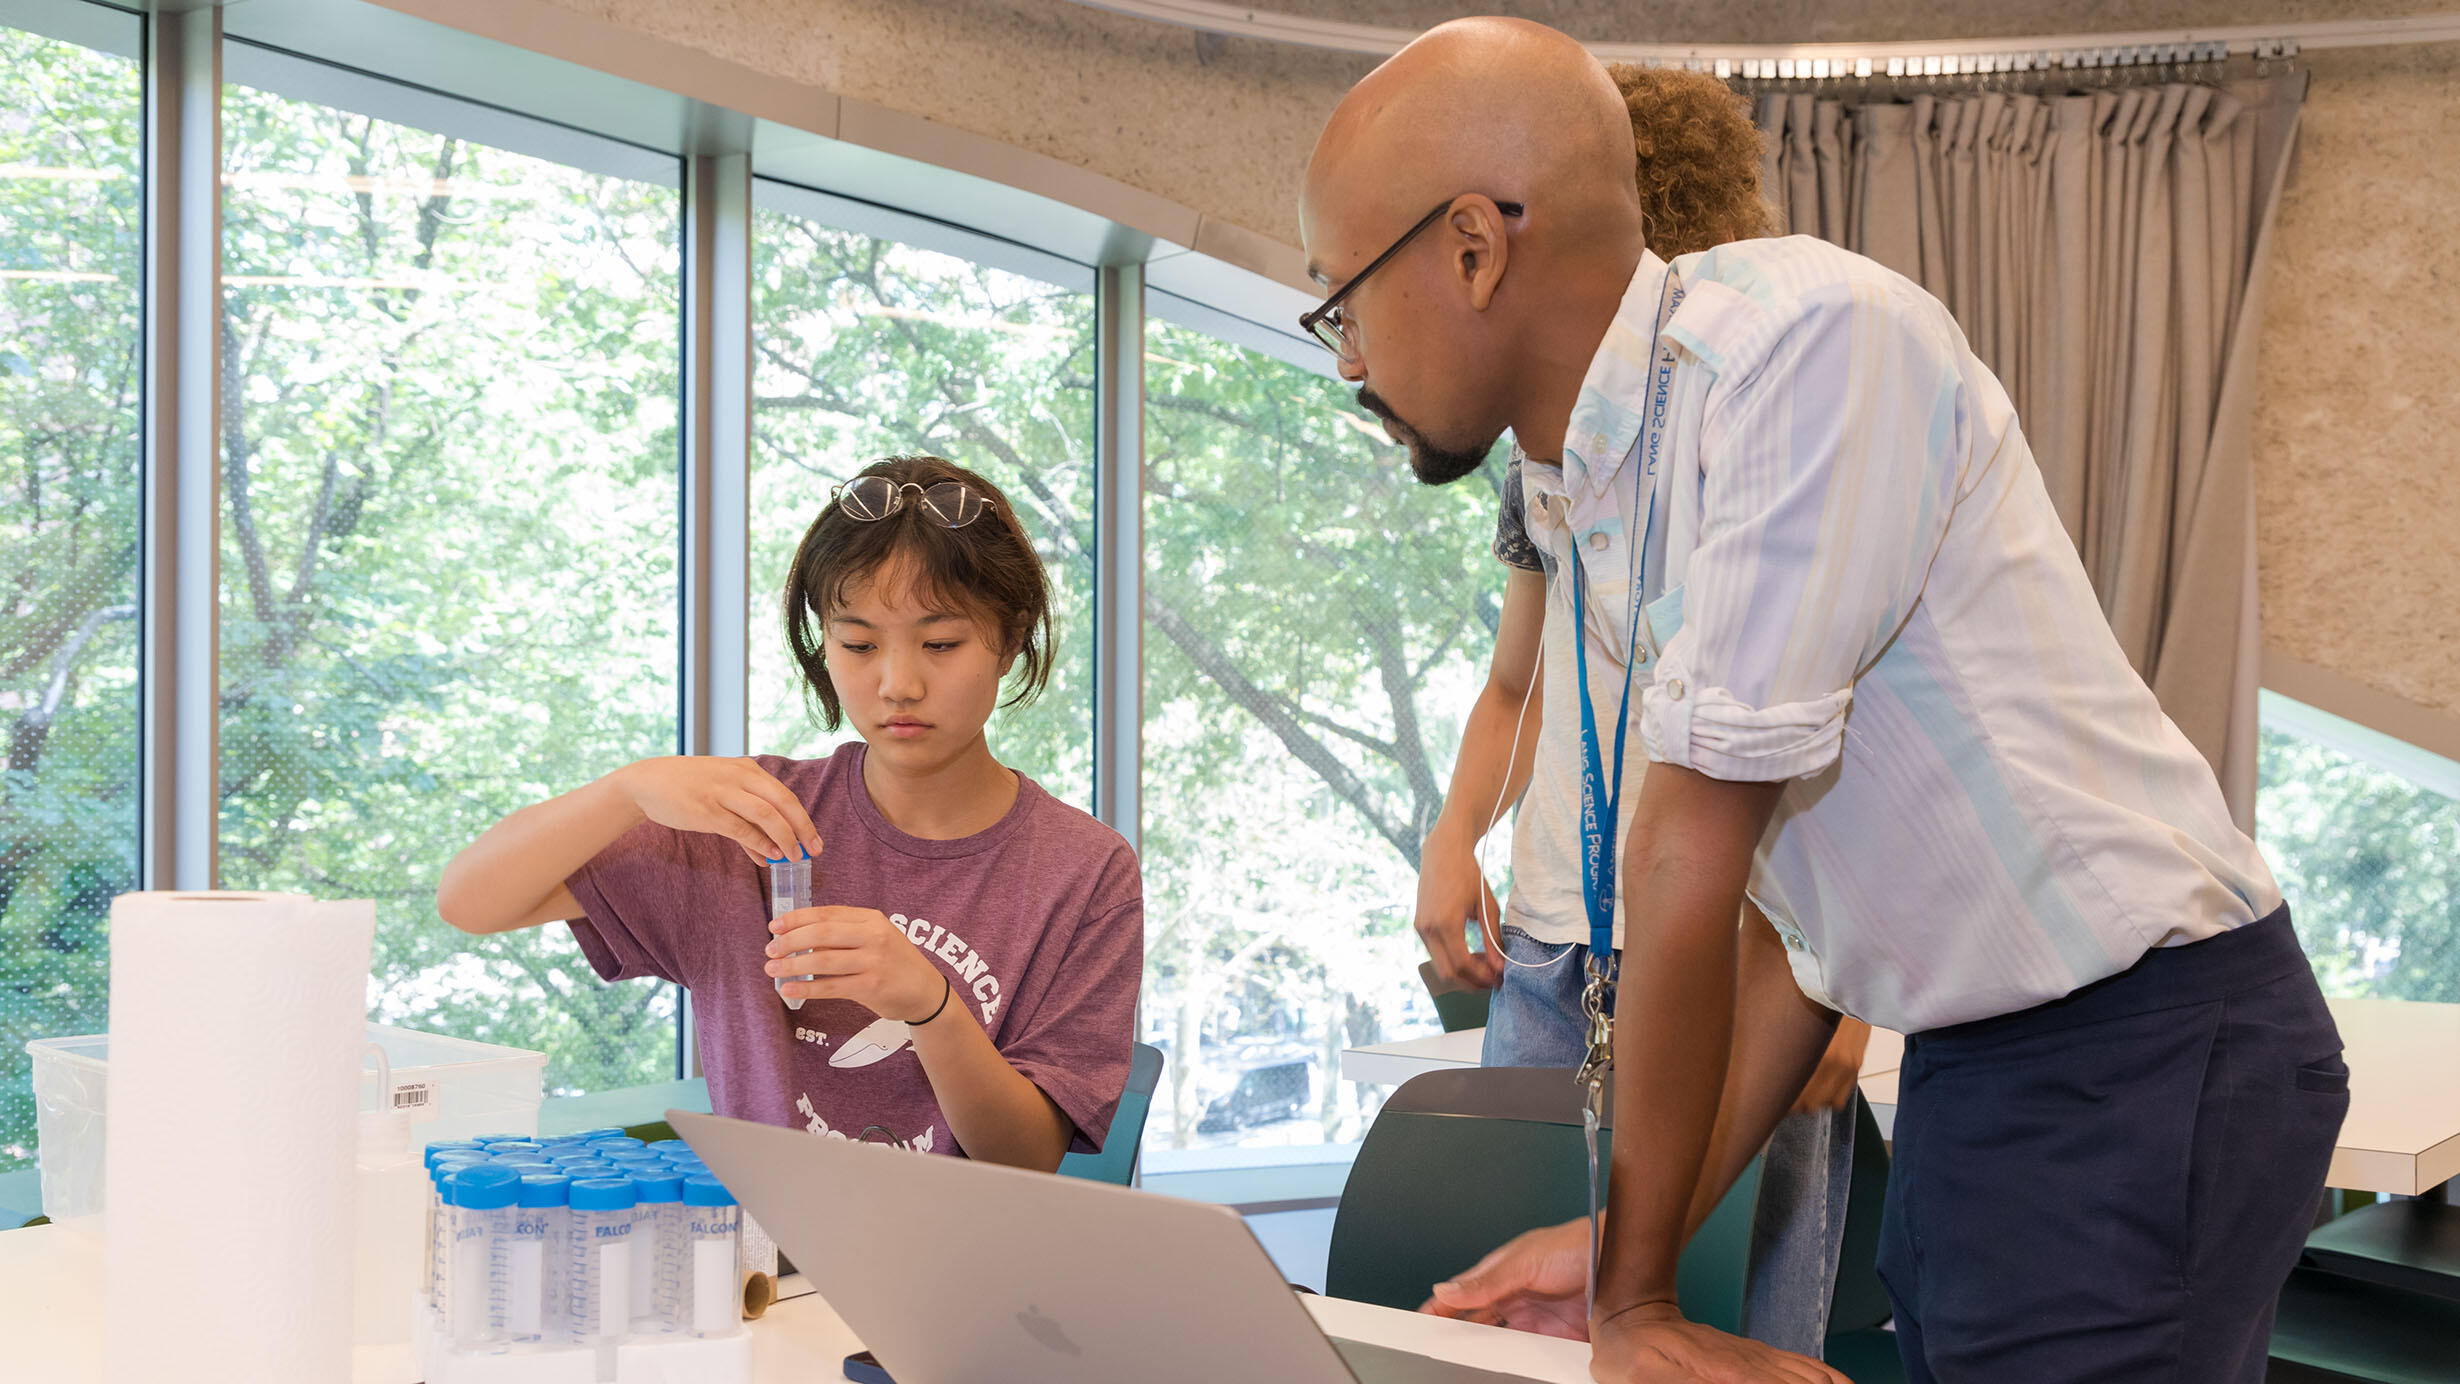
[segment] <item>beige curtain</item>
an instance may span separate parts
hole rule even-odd
[[[1783,230],[1834,241],[1900,271],[1942,300],[2012,396],[2046,482],[2123,647],[2173,719],[2213,764],[2240,825],[2251,826],[2255,782],[2257,639],[2251,415],[2264,264],[2305,90],[2304,73],[2215,85],[2167,83],[2048,95],[1988,91],[1852,102],[1794,93],[1761,96],[1755,111],[1766,142],[1763,185]]]

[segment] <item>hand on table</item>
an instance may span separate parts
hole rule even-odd
[[[1427,1313],[1574,1340],[1587,1339],[1586,1292],[1589,1237],[1585,1218],[1529,1231],[1504,1244],[1454,1279],[1434,1286],[1433,1295],[1419,1310]]]
[[[949,993],[949,980],[902,931],[878,910],[833,906],[793,910],[772,921],[766,973],[777,978],[811,976],[812,980],[789,980],[779,992],[788,999],[849,999],[886,1018],[915,1024],[933,1016]]]
[[[637,809],[651,821],[679,830],[726,836],[758,863],[793,856],[799,848],[816,858],[821,853],[821,838],[803,805],[787,788],[753,759],[704,756],[668,756],[637,761],[611,775]]]
[[[1860,1020],[1847,1016],[1840,1019],[1831,1042],[1790,1111],[1795,1114],[1848,1107],[1859,1080],[1859,1069],[1865,1057],[1871,1026]]]
[[[1597,1324],[1591,1374],[1601,1384],[1851,1384],[1842,1374],[1819,1362],[1686,1321],[1672,1303],[1651,1303],[1627,1309]]]
[[[1413,927],[1421,937],[1438,974],[1454,986],[1479,990],[1493,989],[1499,982],[1504,968],[1499,934],[1501,907],[1485,879],[1473,848],[1443,834],[1430,834],[1423,846]],[[1472,951],[1465,942],[1464,924],[1473,917],[1479,921],[1486,950]]]

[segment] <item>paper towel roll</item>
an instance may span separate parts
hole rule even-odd
[[[375,914],[371,902],[321,903],[294,895],[138,893],[115,899],[111,916],[110,1063],[106,1144],[105,1383],[326,1384],[349,1379],[352,1366],[353,1166],[366,990]]]

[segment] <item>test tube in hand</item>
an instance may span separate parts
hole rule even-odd
[[[811,902],[811,861],[807,851],[798,846],[796,857],[791,859],[781,858],[768,861],[770,881],[770,903],[772,920],[794,910],[809,907]],[[772,981],[788,1009],[799,1011],[804,1001],[798,998],[782,998],[782,991],[788,979],[813,980],[816,976],[807,975],[793,978],[781,977]]]

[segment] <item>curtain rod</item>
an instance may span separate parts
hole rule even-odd
[[[1792,44],[1676,44],[1586,43],[1601,61],[1708,71],[1722,78],[1795,80],[1846,77],[1955,75],[2217,61],[2236,54],[2271,60],[2294,57],[2303,49],[2355,48],[2460,40],[2460,10],[2389,19],[2297,22],[2266,25],[1895,42]],[[1418,35],[1412,30],[1325,20],[1197,0],[1071,0],[1078,5],[1220,35],[1381,56],[1392,54]]]

